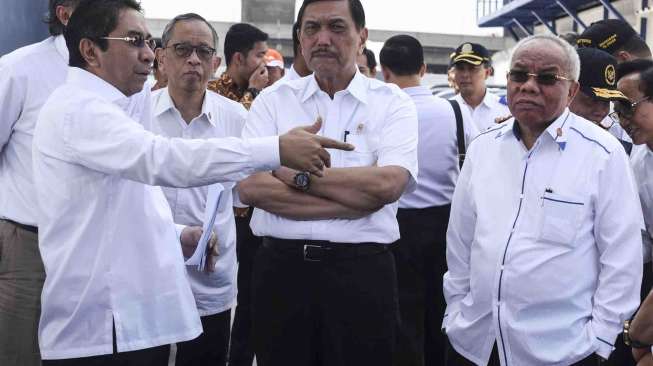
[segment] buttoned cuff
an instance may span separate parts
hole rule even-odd
[[[271,136],[269,137],[264,137],[248,139],[251,149],[253,163],[256,170],[268,171],[278,169],[280,166],[279,136]]]
[[[234,207],[243,208],[249,207],[249,206],[241,202],[239,198],[239,194],[236,188],[234,186],[232,195],[233,199],[233,205]]]
[[[594,318],[591,322],[592,329],[594,334],[596,338],[596,343],[598,346],[598,348],[595,353],[607,360],[614,349],[614,343],[617,336],[620,330],[615,330],[599,321],[598,319]]]

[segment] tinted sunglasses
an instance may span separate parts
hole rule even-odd
[[[548,86],[553,85],[562,80],[567,81],[571,81],[573,80],[564,76],[553,73],[542,73],[536,74],[525,71],[515,70],[510,70],[508,73],[508,77],[510,81],[519,83],[523,83],[527,82],[530,77],[534,77],[537,83],[541,85],[546,85]]]
[[[164,48],[173,48],[175,55],[181,58],[187,58],[191,56],[194,51],[200,59],[204,61],[210,61],[217,51],[213,48],[205,45],[194,46],[189,43],[177,43],[170,46]]]

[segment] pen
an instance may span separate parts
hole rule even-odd
[[[350,131],[346,130],[344,132],[344,142],[347,142],[347,137],[350,133]]]

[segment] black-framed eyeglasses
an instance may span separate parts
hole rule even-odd
[[[215,54],[217,49],[204,45],[195,46],[188,43],[177,43],[170,46],[164,48],[173,48],[175,55],[181,58],[187,58],[191,56],[194,51],[200,59],[204,61],[210,61]]]
[[[610,113],[609,116],[615,123],[620,123],[622,119],[630,119],[634,116],[637,106],[646,101],[650,100],[651,96],[646,96],[634,102],[618,101],[614,103],[614,112]]]
[[[531,73],[526,71],[514,70],[510,70],[508,73],[508,77],[512,82],[523,83],[527,82],[530,77],[534,77],[537,83],[541,85],[545,85],[550,86],[555,84],[559,81],[571,81],[573,80],[565,76],[560,75],[553,73]]]
[[[118,40],[126,42],[133,46],[138,48],[142,48],[147,45],[153,52],[156,48],[156,41],[152,38],[145,38],[142,36],[135,36],[131,37],[102,37],[99,39],[108,40]]]

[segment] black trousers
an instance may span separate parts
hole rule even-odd
[[[253,234],[250,227],[251,213],[250,208],[250,214],[245,218],[236,217],[237,241],[236,247],[237,259],[239,263],[237,278],[238,293],[233,326],[231,332],[231,342],[229,350],[229,366],[252,366],[254,357],[251,332],[251,284],[254,258],[258,249],[261,245],[261,238]]]
[[[398,318],[396,275],[392,253],[386,249],[375,254],[321,261],[304,261],[302,246],[285,250],[268,246],[269,238],[265,239],[256,256],[252,285],[253,332],[257,363],[261,366],[358,366],[362,365],[391,366],[395,344],[395,334]]]
[[[447,357],[446,366],[475,366],[475,364],[468,360],[458,353],[455,350],[447,340]],[[584,359],[569,366],[601,366],[605,365],[601,358],[595,354],[592,354]],[[495,344],[492,351],[490,359],[487,366],[500,366],[499,353],[498,355],[497,345]]]
[[[200,336],[190,341],[182,342],[177,344],[176,362],[174,366],[225,366],[227,362],[227,353],[229,344],[231,313],[231,309],[217,314],[201,317],[203,332]]]
[[[42,366],[145,366],[167,366],[171,347],[167,345],[127,352],[118,353],[116,344],[115,327],[113,333],[113,354],[70,359],[52,360],[42,360]]]
[[[396,265],[398,285],[400,316],[400,323],[397,341],[397,352],[395,366],[444,366],[444,357],[447,346],[447,339],[440,329],[446,305],[443,295],[442,278],[447,269],[446,260],[446,233],[450,211],[450,205],[420,209],[399,209],[397,215],[401,237],[392,247]]]

